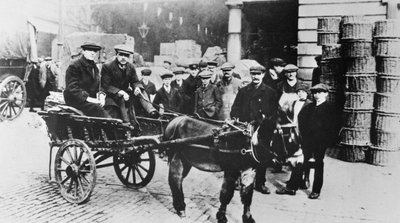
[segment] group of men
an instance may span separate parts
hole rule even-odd
[[[306,163],[311,157],[315,159],[315,173],[313,189],[309,197],[313,199],[318,198],[322,186],[323,174],[323,160],[325,151],[332,141],[333,136],[332,119],[326,116],[333,109],[326,101],[329,88],[323,84],[318,84],[310,88],[316,102],[309,101],[308,88],[297,79],[297,67],[292,64],[286,64],[281,58],[273,58],[270,62],[270,67],[267,71],[264,66],[251,66],[250,73],[252,80],[250,84],[243,86],[240,75],[234,72],[235,66],[227,61],[220,68],[222,75],[218,74],[215,62],[201,62],[197,64],[191,64],[186,71],[182,66],[160,74],[164,85],[159,89],[155,89],[155,85],[148,79],[152,72],[149,68],[141,70],[143,79],[139,80],[134,65],[127,61],[134,49],[126,45],[115,45],[116,56],[115,60],[104,64],[99,75],[99,70],[94,61],[94,57],[101,47],[92,43],[82,44],[82,57],[69,66],[66,72],[66,88],[64,92],[65,102],[89,116],[121,118],[125,122],[137,129],[140,128],[135,118],[135,112],[133,98],[138,99],[136,105],[141,106],[150,117],[157,118],[164,110],[218,120],[235,119],[244,122],[251,122],[256,126],[260,124],[263,119],[272,117],[280,111],[285,112],[290,120],[299,126]],[[286,188],[275,191],[278,194],[289,194],[294,195],[296,190],[309,183],[307,164],[296,166]],[[256,168],[256,180],[255,189],[265,194],[271,193],[266,185],[266,165],[261,165]],[[183,80],[183,74],[187,72],[189,76]],[[149,95],[155,95],[151,102]]]

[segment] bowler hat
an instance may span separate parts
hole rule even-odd
[[[115,51],[118,53],[134,54],[133,53],[133,47],[125,44],[121,44],[114,46]]]
[[[314,85],[316,86],[311,87],[311,92],[329,92],[329,86],[325,85],[327,84],[320,83],[318,84]]]
[[[207,70],[205,70],[201,72],[197,75],[201,78],[204,79],[206,79],[211,78],[212,74],[212,72]]]
[[[181,74],[185,73],[185,69],[182,67],[176,67],[173,71],[174,74]]]
[[[270,61],[271,66],[279,66],[283,67],[286,66],[286,63],[283,59],[279,58],[272,58]]]
[[[256,65],[258,66],[251,66],[250,69],[250,73],[264,73],[266,69],[265,68],[265,67],[261,65]]]
[[[88,50],[99,51],[101,48],[102,47],[94,43],[90,42],[85,42],[82,46],[81,44],[81,48],[84,50]]]
[[[288,64],[284,67],[284,71],[287,72],[296,72],[298,69],[298,67],[292,64]]]
[[[221,70],[226,71],[224,70],[228,71],[231,70],[235,67],[232,63],[228,62],[224,63],[221,67]]]
[[[146,68],[141,71],[142,76],[150,76],[150,75],[152,72],[150,69]]]
[[[162,74],[161,75],[162,80],[163,79],[168,78],[172,78],[173,76],[174,75],[170,72],[166,72]]]

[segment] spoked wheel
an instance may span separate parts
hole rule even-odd
[[[155,169],[155,156],[153,150],[144,150],[142,151],[131,151],[127,153],[123,154],[115,154],[113,158],[114,168],[117,175],[121,182],[128,187],[136,189],[141,188],[147,185],[153,177]]]
[[[26,89],[24,84],[22,80],[16,76],[12,75],[7,75],[4,79],[0,81],[0,120],[11,120],[17,118],[21,114],[26,103]]]
[[[79,140],[72,139],[67,141],[60,146],[55,158],[55,166],[54,164],[56,181],[60,188],[62,196],[68,201],[72,203],[79,204],[87,202],[94,188],[96,180],[96,165],[95,160],[87,144]]]

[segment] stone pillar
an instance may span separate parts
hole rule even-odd
[[[241,1],[229,0],[225,3],[229,9],[228,35],[227,46],[227,61],[233,63],[241,59],[241,32],[242,16],[242,12],[243,2]]]

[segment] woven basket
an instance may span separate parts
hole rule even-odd
[[[352,58],[357,57],[368,57],[372,56],[373,51],[372,46],[372,41],[368,40],[345,40],[347,41],[343,41],[342,46],[343,50],[343,56]]]
[[[400,39],[391,39],[385,38],[387,39],[375,39],[375,54],[376,56],[385,57],[400,57]]]
[[[361,128],[365,127],[369,128],[371,125],[372,110],[354,110],[344,109],[342,115],[343,113],[343,125],[344,127],[355,128]]]
[[[376,69],[379,75],[385,75],[400,76],[400,58],[380,57],[376,57]]]
[[[393,76],[381,75],[377,77],[377,92],[384,93],[400,94],[400,76]]]
[[[339,154],[339,158],[342,160],[350,162],[361,162],[365,161],[365,151],[369,149],[369,147],[367,146],[347,145],[349,144],[347,144],[341,143],[340,151]]]
[[[366,146],[370,145],[370,128],[351,128],[343,127],[340,132],[340,141],[342,144],[355,145],[362,146]]]
[[[364,15],[345,15],[347,16],[342,16],[342,25],[348,23],[349,23],[366,22],[367,22],[367,21]]]
[[[383,148],[395,150],[400,150],[400,132],[395,130],[390,130],[372,129],[370,138],[372,145]]]
[[[318,17],[317,31],[320,32],[328,32],[339,33],[340,31],[340,26],[341,18],[339,17],[320,17],[319,19]]]
[[[328,59],[332,59],[341,58],[341,45],[339,44],[335,44],[333,45],[322,45],[322,59],[324,60]]]
[[[375,109],[380,112],[393,113],[400,113],[400,94],[377,93],[376,93],[375,96]]]
[[[321,73],[324,74],[338,75],[343,73],[343,60],[339,59],[331,59],[329,60],[322,60],[321,63]]]
[[[376,74],[355,75],[347,75],[349,74],[345,75],[345,90],[351,92],[376,92]]]
[[[345,101],[344,96],[342,91],[340,91],[330,90],[326,100],[339,108],[343,107],[344,101]]]
[[[362,22],[364,23],[356,22],[353,22],[349,23],[344,23],[342,26],[342,40],[357,40],[355,39],[364,40],[372,40],[373,27],[373,23],[368,23]]]
[[[328,74],[322,74],[320,77],[320,83],[326,84],[327,85],[333,90],[338,89],[339,85],[339,81],[337,76],[336,75]]]
[[[345,100],[344,109],[357,110],[372,110],[373,108],[374,97],[374,93],[356,92],[345,92]]]
[[[398,20],[394,19],[386,19],[388,20],[384,20],[376,21],[375,23],[374,34],[374,38],[400,38],[400,23]]]
[[[400,150],[388,150],[384,148],[374,147],[376,146],[370,146],[370,148],[366,151],[365,152],[366,158],[366,162],[374,165],[385,166],[399,166],[400,164]]]
[[[339,32],[335,33],[329,32],[318,32],[317,35],[317,45],[327,45],[338,44],[340,40],[339,36]]]
[[[391,113],[387,113],[375,111],[373,114],[372,125],[373,128],[376,129],[384,130],[389,131],[399,131],[400,133],[400,114]]]
[[[375,57],[358,57],[356,58],[350,58],[346,60],[347,66],[347,72],[353,73],[375,73],[376,67]]]

